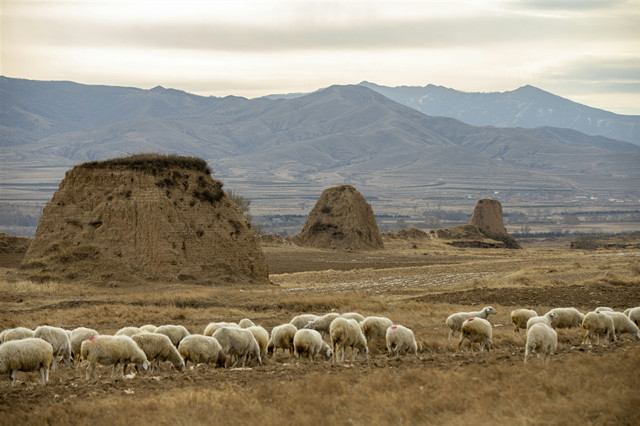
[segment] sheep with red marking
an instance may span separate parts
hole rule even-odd
[[[446,320],[446,325],[450,328],[449,339],[454,336],[456,331],[460,331],[463,323],[468,319],[478,317],[476,318],[486,319],[492,314],[497,314],[496,309],[490,306],[486,306],[481,311],[467,312],[461,312],[450,315]]]
[[[70,340],[72,354],[77,367],[80,363],[81,347],[82,342],[100,334],[97,331],[93,329],[83,327],[79,327],[71,331]]]
[[[5,342],[0,346],[0,374],[9,373],[10,377],[10,386],[14,387],[16,376],[18,371],[28,372],[39,371],[42,385],[44,385],[49,379],[49,375],[50,367],[53,361],[53,348],[51,344],[39,338],[26,338],[22,339]]]
[[[535,310],[525,309],[516,309],[511,312],[510,318],[511,316],[511,321],[514,325],[514,332],[518,333],[521,328],[526,330],[527,326],[527,322],[530,318],[539,316]]]
[[[389,356],[395,355],[396,357],[402,352],[409,354],[411,352],[416,355],[418,354],[418,346],[413,331],[405,326],[399,325],[391,325],[386,332],[386,344]]]
[[[465,320],[461,327],[461,335],[457,350],[459,351],[465,339],[468,339],[468,351],[471,350],[473,343],[477,342],[480,344],[479,349],[482,353],[486,346],[487,350],[492,350],[492,326],[486,319],[475,317]]]
[[[547,358],[551,355],[553,355],[557,348],[557,333],[550,325],[542,323],[536,323],[527,329],[527,340],[525,350],[524,364],[526,364],[532,353],[536,353],[537,357],[542,359],[542,363],[546,363]]]

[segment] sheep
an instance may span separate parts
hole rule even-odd
[[[124,335],[130,337],[141,332],[140,327],[128,326],[120,329],[114,334],[117,335]]]
[[[180,325],[164,325],[157,328],[154,333],[167,335],[171,341],[173,345],[177,348],[181,340],[190,334],[188,330],[184,326]]]
[[[366,360],[368,355],[369,350],[367,344],[367,340],[358,322],[352,319],[337,318],[331,323],[330,330],[331,346],[333,353],[332,363],[340,362],[344,361],[347,346],[351,348],[352,360],[354,363],[356,351],[360,353],[362,357]]]
[[[264,357],[266,353],[269,340],[269,333],[263,327],[259,326],[253,326],[251,327],[245,328],[250,331],[253,335],[257,342],[259,346],[260,352],[261,357]]]
[[[413,331],[410,329],[401,325],[391,325],[386,332],[386,344],[390,358],[394,353],[397,358],[400,352],[407,352],[405,353],[413,352],[416,356],[418,353],[418,348]]]
[[[251,320],[247,318],[243,318],[238,324],[240,328],[247,328],[257,326]]]
[[[625,311],[625,313],[633,323],[640,327],[640,307],[635,307],[629,309]]]
[[[295,326],[297,330],[298,329],[301,329],[310,322],[320,317],[318,315],[310,314],[303,314],[301,315],[295,316],[290,322],[290,324]]]
[[[535,352],[538,358],[542,358],[542,362],[546,364],[547,357],[554,354],[557,348],[557,333],[550,325],[542,323],[535,323],[527,331],[527,338],[525,350],[524,363],[525,364],[532,353]]]
[[[306,353],[310,361],[313,362],[316,355],[323,353],[330,360],[332,356],[332,351],[323,339],[321,333],[316,330],[310,329],[301,329],[296,332],[293,341],[295,357],[299,359],[302,353]]]
[[[9,373],[10,377],[10,386],[14,388],[17,371],[30,372],[35,371],[39,371],[42,385],[45,385],[49,378],[50,367],[53,361],[53,348],[51,344],[39,338],[26,338],[22,339],[4,342],[0,347],[0,374]]]
[[[18,328],[8,329],[3,332],[2,339],[0,342],[6,342],[15,340],[19,340],[27,338],[30,338],[34,337],[34,331],[24,327],[16,327]]]
[[[390,319],[385,317],[369,316],[359,323],[361,329],[368,343],[375,338],[385,338],[387,329],[394,324]]]
[[[232,327],[241,328],[238,324],[230,322],[210,322],[205,328],[203,334],[206,336],[212,336],[215,331],[220,328],[225,327]]]
[[[207,368],[212,364],[224,365],[227,359],[225,354],[219,342],[214,337],[197,334],[193,334],[184,338],[179,344],[178,351],[182,357],[186,366],[188,362],[192,362],[195,369],[200,362],[206,364]]]
[[[533,325],[537,323],[541,323],[549,325],[555,329],[558,323],[559,319],[558,315],[552,311],[548,311],[545,315],[532,317],[527,321],[526,326],[527,330]]]
[[[140,332],[144,332],[153,333],[156,331],[157,327],[157,326],[151,324],[148,324],[144,325],[139,328]]]
[[[618,312],[614,312],[604,311],[604,313],[610,316],[613,320],[614,324],[615,332],[617,339],[622,339],[622,334],[627,333],[631,334],[636,340],[640,340],[640,331],[639,327],[630,320],[624,313]]]
[[[486,346],[487,350],[492,350],[492,327],[490,322],[485,319],[477,317],[473,317],[466,320],[461,327],[461,334],[457,350],[459,351],[465,338],[469,340],[468,347],[468,351],[470,351],[474,342],[479,342],[480,344],[479,350],[483,352]]]
[[[514,332],[519,333],[520,328],[526,329],[527,325],[527,322],[530,318],[538,316],[537,312],[535,310],[525,309],[516,309],[511,312],[510,318],[511,316],[511,321],[514,325]]]
[[[242,367],[245,367],[247,359],[251,356],[255,356],[259,364],[262,364],[259,346],[252,332],[246,329],[231,327],[224,327],[217,330],[212,336],[218,341],[223,349],[224,353],[232,358],[236,358],[235,362],[231,365],[232,369],[242,358]]]
[[[81,358],[88,361],[89,364],[86,371],[86,379],[89,380],[92,374],[97,378],[98,376],[95,367],[96,363],[104,365],[112,365],[112,371],[111,378],[115,374],[116,366],[120,365],[120,378],[124,377],[123,371],[125,364],[132,363],[136,365],[140,371],[145,372],[149,369],[150,365],[144,352],[131,337],[123,335],[116,336],[98,335],[82,342],[81,347]]]
[[[70,341],[72,354],[75,362],[77,362],[76,369],[79,365],[81,350],[81,345],[83,341],[100,334],[97,331],[93,329],[83,327],[79,327],[71,331]]]
[[[593,311],[596,312],[614,312],[614,310],[612,308],[608,307],[598,307]]]
[[[336,313],[328,313],[314,320],[309,322],[302,328],[307,329],[315,330],[319,332],[323,338],[327,333],[328,335],[331,322],[336,318],[340,317],[340,314]]]
[[[600,335],[603,335],[605,339],[612,341],[616,341],[614,321],[611,316],[603,312],[588,312],[585,316],[582,322],[582,327],[587,331],[583,338],[582,344],[588,342],[590,345],[595,334],[597,340],[596,344],[599,344]]]
[[[555,308],[550,310],[558,315],[558,322],[555,328],[565,328],[580,327],[585,316],[585,315],[580,312],[576,309],[571,307],[572,308]]]
[[[61,355],[67,369],[70,367],[71,357],[71,346],[67,332],[63,328],[48,326],[38,326],[34,332],[34,337],[43,339],[52,345],[54,353],[52,370],[57,370],[57,358]]]
[[[293,339],[298,328],[291,324],[283,324],[272,328],[271,336],[267,348],[268,353],[271,353],[275,355],[276,351],[280,348],[284,351],[288,351],[290,355],[293,354],[294,347],[293,344]]]
[[[183,360],[175,346],[172,343],[168,336],[161,334],[145,332],[137,334],[131,337],[143,351],[151,365],[151,373],[157,370],[161,361],[169,361],[177,371],[184,371],[185,365]]]
[[[346,313],[339,315],[343,318],[349,319],[353,319],[357,321],[359,323],[363,321],[364,321],[365,317],[362,315],[356,312],[348,312],[350,313]]]
[[[470,318],[475,317],[486,319],[492,314],[497,314],[497,311],[492,306],[486,306],[481,311],[469,312],[461,312],[450,315],[446,320],[446,325],[450,328],[449,339],[454,336],[456,331],[459,331],[462,325],[465,320]]]

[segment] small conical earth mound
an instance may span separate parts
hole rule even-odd
[[[476,204],[474,211],[469,224],[475,226],[485,235],[489,238],[499,241],[503,241],[507,248],[521,248],[515,239],[508,233],[503,223],[502,205],[498,200],[490,199],[480,199]]]
[[[352,185],[341,185],[324,190],[316,204],[310,213],[300,235],[302,245],[311,247],[320,248],[346,250],[370,250],[383,248],[383,242],[371,207],[364,198]]]
[[[44,210],[35,236],[20,267],[31,280],[83,280],[101,284],[117,282],[163,281],[182,281],[216,285],[235,283],[268,283],[268,268],[256,234],[238,207],[224,193],[221,182],[214,180],[205,161],[197,158],[155,155],[134,156],[78,165],[67,172],[57,191]]]

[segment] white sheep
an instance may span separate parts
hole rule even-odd
[[[195,364],[193,368],[197,368],[198,364],[202,363],[206,364],[207,368],[213,363],[214,367],[218,365],[224,366],[227,358],[219,342],[214,337],[196,334],[192,334],[184,338],[180,343],[178,347],[178,351],[183,358],[185,367],[189,361]]]
[[[397,357],[401,351],[406,353],[413,352],[416,356],[418,353],[418,346],[413,331],[410,329],[401,325],[391,325],[386,332],[386,342],[388,353],[390,357],[394,355]]]
[[[527,338],[525,350],[524,364],[526,364],[528,359],[533,352],[545,363],[548,356],[553,355],[557,348],[557,333],[550,325],[542,323],[535,323],[527,331]]]
[[[612,308],[608,307],[598,307],[593,311],[596,312],[614,312],[614,310]]]
[[[260,348],[252,332],[246,329],[231,327],[224,327],[217,330],[212,336],[219,342],[224,352],[231,360],[236,359],[231,366],[232,369],[242,358],[242,367],[244,368],[248,359],[252,356],[256,358],[259,364],[262,364],[260,352]]]
[[[314,362],[314,359],[318,354],[323,353],[330,360],[332,356],[332,351],[323,339],[321,333],[312,329],[302,329],[297,331],[293,339],[294,351],[295,356],[299,359],[302,354],[306,353],[310,361]]]
[[[204,336],[212,336],[214,332],[220,328],[225,327],[233,327],[240,328],[239,324],[238,324],[231,322],[210,322],[205,328],[203,332]]]
[[[585,315],[578,311],[576,308],[571,307],[569,308],[555,308],[550,310],[558,315],[558,322],[555,328],[566,328],[581,327],[582,323],[584,319]]]
[[[460,329],[461,333],[460,339],[457,350],[459,351],[465,339],[468,339],[468,351],[471,350],[473,343],[477,342],[480,343],[479,350],[484,351],[485,347],[490,351],[492,348],[492,327],[490,322],[485,319],[477,317],[472,317],[465,320]]]
[[[323,338],[327,334],[329,334],[330,325],[332,321],[341,315],[337,313],[328,313],[314,320],[307,323],[303,328],[318,331]]]
[[[626,309],[624,313],[626,314],[633,323],[640,327],[640,307],[633,307],[635,308]]]
[[[177,371],[184,371],[185,365],[183,360],[175,346],[172,343],[168,336],[163,334],[142,332],[134,335],[131,337],[143,351],[151,365],[151,373],[158,369],[160,361],[169,361]]]
[[[127,326],[118,330],[115,334],[116,335],[124,335],[130,337],[141,332],[140,328],[139,327],[131,326]]]
[[[526,330],[527,326],[527,322],[530,318],[538,316],[537,312],[535,310],[525,309],[516,309],[511,312],[510,318],[511,316],[511,321],[514,325],[514,332],[518,333],[521,328]]]
[[[622,334],[625,333],[631,334],[636,340],[640,340],[640,331],[639,327],[630,320],[624,313],[618,312],[614,312],[604,311],[604,313],[610,316],[613,320],[614,324],[615,332],[617,339],[622,339]]]
[[[140,332],[154,333],[156,331],[157,327],[157,326],[150,324],[145,324],[139,328]]]
[[[3,332],[2,338],[0,342],[6,342],[14,340],[19,340],[27,338],[30,338],[34,337],[34,331],[24,327],[16,327],[18,328],[8,329]]]
[[[51,344],[39,338],[26,338],[24,339],[16,340],[5,342],[0,346],[0,374],[9,373],[10,377],[10,386],[14,387],[17,371],[29,372],[39,371],[42,385],[44,385],[49,379],[49,372],[53,359],[53,348]]]
[[[271,332],[271,336],[267,346],[268,353],[275,354],[279,348],[289,352],[290,356],[294,352],[293,340],[298,328],[291,324],[283,324],[273,328]]]
[[[385,338],[387,329],[394,324],[389,318],[376,316],[369,316],[359,323],[359,325],[367,341],[370,342],[374,339],[379,338]]]
[[[331,324],[330,329],[331,345],[333,353],[333,358],[332,363],[336,363],[339,358],[339,362],[343,362],[345,357],[346,349],[351,347],[352,361],[355,361],[356,351],[360,353],[362,357],[366,360],[368,355],[369,350],[367,344],[367,340],[358,322],[352,319],[336,318]]]
[[[601,334],[606,339],[612,341],[616,341],[614,322],[610,315],[604,312],[588,312],[585,316],[582,322],[582,327],[587,331],[583,338],[582,343],[583,344],[587,342],[591,345],[594,335],[597,339],[596,344],[599,344]]]
[[[545,315],[541,316],[536,316],[532,317],[527,321],[526,326],[527,330],[533,325],[539,323],[545,324],[550,326],[555,329],[558,323],[559,319],[558,315],[553,311],[548,311]]]
[[[57,370],[57,360],[60,355],[68,369],[70,367],[71,357],[71,345],[67,331],[59,327],[47,326],[38,326],[34,332],[34,337],[43,339],[52,345],[54,354],[53,357],[53,363],[52,370]]]
[[[295,326],[297,330],[298,329],[301,329],[310,322],[320,317],[318,315],[310,314],[300,314],[302,315],[295,316],[290,322],[290,324]]]
[[[120,378],[124,376],[123,372],[125,364],[131,363],[136,365],[140,371],[146,372],[150,366],[145,354],[131,337],[123,335],[116,336],[98,335],[82,342],[81,347],[81,358],[88,361],[89,364],[86,371],[86,379],[89,380],[92,373],[98,377],[95,367],[96,363],[104,365],[112,365],[112,371],[111,378],[115,374],[116,368],[119,365]]]
[[[83,341],[100,334],[97,331],[93,329],[83,327],[79,327],[71,331],[70,341],[72,354],[77,368],[80,362],[81,346]]]
[[[243,318],[238,324],[240,328],[247,328],[256,326],[256,324],[254,322],[247,318]]]
[[[340,315],[343,318],[349,319],[353,319],[357,321],[358,323],[362,322],[365,318],[362,314],[355,312],[351,312],[347,313],[344,313]]]
[[[190,334],[188,330],[184,326],[180,325],[163,325],[158,327],[154,332],[158,334],[163,334],[167,336],[171,341],[173,345],[177,348],[181,340]]]
[[[446,320],[446,325],[450,328],[449,339],[455,335],[455,332],[460,330],[462,325],[464,321],[470,318],[475,317],[486,319],[492,314],[497,314],[497,311],[492,306],[486,306],[481,311],[469,312],[461,312],[450,315]]]
[[[268,344],[269,340],[269,333],[263,327],[259,326],[252,326],[245,329],[249,330],[252,333],[258,344],[259,345],[261,357],[265,358],[264,357],[267,351]]]

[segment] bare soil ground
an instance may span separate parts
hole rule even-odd
[[[510,424],[637,424],[640,404],[640,343],[626,334],[621,341],[598,345],[581,345],[582,329],[559,330],[559,349],[545,367],[536,360],[523,367],[525,333],[514,333],[508,317],[511,310],[522,306],[543,313],[551,307],[574,306],[584,312],[604,305],[619,310],[640,305],[640,252],[620,249],[590,251],[568,250],[568,241],[559,240],[525,243],[523,250],[461,249],[427,241],[385,241],[385,250],[370,252],[343,252],[274,245],[264,247],[269,263],[271,286],[206,287],[173,283],[106,287],[98,283],[34,283],[15,280],[15,263],[1,257],[7,267],[0,268],[0,330],[21,325],[32,328],[44,323],[69,328],[89,326],[107,335],[127,325],[182,323],[193,333],[201,333],[209,321],[238,321],[246,316],[269,330],[298,314],[358,311],[365,315],[382,315],[413,329],[421,348],[418,354],[389,359],[381,342],[372,342],[370,358],[334,365],[327,361],[295,360],[282,352],[246,369],[207,369],[202,366],[179,373],[165,365],[158,374],[111,380],[109,367],[97,367],[101,378],[86,380],[84,367],[53,371],[47,387],[39,384],[35,373],[19,373],[17,385],[10,389],[7,375],[0,376],[0,424],[245,424],[253,421],[262,424],[445,424],[506,422]],[[458,338],[447,340],[446,317],[452,312],[477,310],[490,303],[499,313],[489,319],[494,325],[493,352],[456,352]]]

